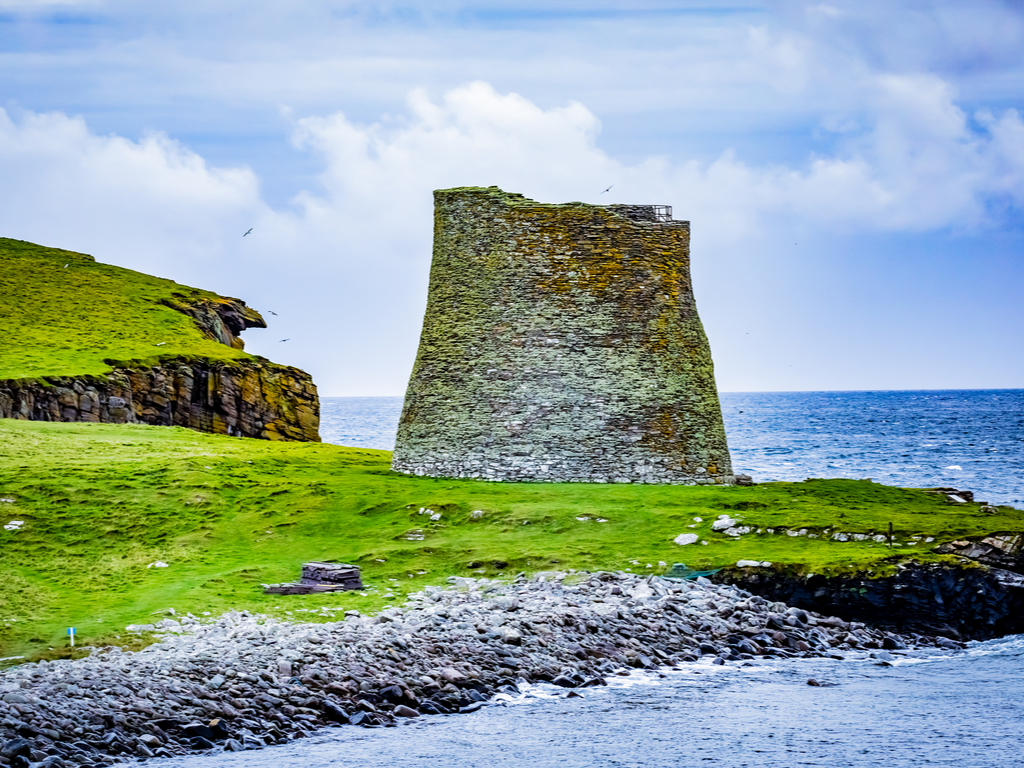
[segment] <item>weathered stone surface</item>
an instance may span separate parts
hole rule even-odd
[[[205,432],[278,440],[319,441],[319,402],[316,388],[308,374],[296,368],[280,366],[258,358],[227,363],[204,361],[169,361],[160,366],[142,369],[115,369],[104,377],[0,381],[0,417],[46,421],[123,423],[134,422],[168,426],[183,426]]]
[[[247,306],[243,300],[227,297],[220,297],[216,300],[208,299],[197,300],[189,297],[181,296],[179,300],[165,301],[167,305],[193,318],[202,332],[210,338],[235,349],[244,349],[244,342],[238,336],[246,328],[267,328],[266,322],[258,312]]]
[[[428,302],[418,356],[408,387],[393,460],[394,470],[418,475],[506,480],[673,483],[731,483],[733,478],[707,340],[696,310],[689,272],[689,222],[670,220],[653,206],[549,205],[490,187],[436,191],[434,249]]]
[[[954,554],[973,559],[990,566],[1024,573],[1024,535],[1009,533],[996,533],[977,540],[959,540],[938,545],[933,551],[940,554]]]
[[[716,580],[736,585],[768,599],[789,603],[809,610],[826,611],[847,620],[858,621],[901,632],[918,632],[981,640],[1024,632],[1024,576],[997,568],[975,567],[961,568],[938,564],[907,564],[893,575],[873,578],[862,574],[825,576],[818,574],[807,576],[791,575],[766,569],[728,569],[715,576]]]

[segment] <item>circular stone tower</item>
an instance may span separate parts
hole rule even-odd
[[[708,342],[696,310],[689,271],[689,222],[672,220],[668,206],[543,204],[492,187],[436,190],[434,245],[428,300],[418,354],[406,394],[392,464],[395,471],[426,476],[517,481],[678,483],[732,483],[733,478]]]

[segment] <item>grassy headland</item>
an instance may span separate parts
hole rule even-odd
[[[80,642],[121,633],[125,624],[155,622],[154,613],[171,607],[198,615],[240,608],[305,619],[353,608],[365,611],[400,602],[405,593],[454,574],[503,574],[559,568],[657,570],[659,561],[713,569],[747,558],[818,573],[860,570],[878,573],[892,568],[893,558],[941,559],[929,551],[939,542],[997,531],[1024,531],[1024,511],[1003,507],[994,515],[979,514],[978,505],[955,505],[940,495],[853,480],[814,480],[743,487],[704,487],[570,484],[510,484],[409,477],[389,472],[389,452],[306,443],[276,443],[203,434],[184,429],[135,425],[69,424],[4,420],[0,426],[0,523],[23,520],[21,529],[0,532],[0,656],[30,653],[66,643],[65,627],[77,626]],[[304,596],[264,596],[259,584],[297,579],[301,561],[332,558],[362,565],[367,592]],[[710,530],[712,522],[724,513],[755,530],[737,539]],[[896,548],[871,540],[835,541],[833,533],[885,534],[893,523]],[[693,532],[708,544],[674,545],[674,537]],[[167,568],[146,567],[161,560]]]
[[[162,360],[199,357],[217,361],[252,359],[250,355],[205,337],[192,319],[168,305],[193,302],[204,299],[214,302],[222,300],[217,294],[184,286],[169,280],[94,261],[92,256],[0,237],[0,379],[20,379],[62,376],[105,375],[116,365],[136,367],[159,364]]]

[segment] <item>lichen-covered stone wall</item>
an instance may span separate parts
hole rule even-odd
[[[607,207],[581,204],[545,205],[492,187],[435,191],[434,249],[428,300],[419,350],[406,395],[393,460],[394,470],[421,475],[502,480],[679,483],[731,483],[733,479],[709,346],[695,307],[689,268],[689,222],[658,222],[650,206]]]
[[[319,441],[319,404],[317,390],[308,373],[258,359],[223,363],[200,360],[169,361],[154,367],[135,369],[115,369],[105,377],[50,378],[42,380],[0,380],[0,418],[69,422],[140,423],[167,426],[182,426],[205,432],[276,440]]]

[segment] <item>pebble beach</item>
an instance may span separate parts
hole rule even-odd
[[[608,678],[684,665],[710,656],[715,664],[743,666],[760,658],[841,657],[848,653],[872,654],[881,666],[912,647],[960,648],[946,637],[903,636],[769,601],[732,586],[717,585],[705,579],[679,580],[621,572],[565,572],[521,575],[510,581],[451,577],[446,585],[412,594],[407,603],[368,618],[350,610],[342,621],[327,623],[286,623],[270,617],[233,612],[212,620],[169,614],[156,625],[161,640],[139,652],[101,649],[82,659],[24,664],[0,674],[0,766],[85,768],[154,757],[250,750],[301,739],[327,726],[388,727],[421,717],[469,714],[516,693],[523,683],[551,682],[572,697],[577,689],[604,685]]]

